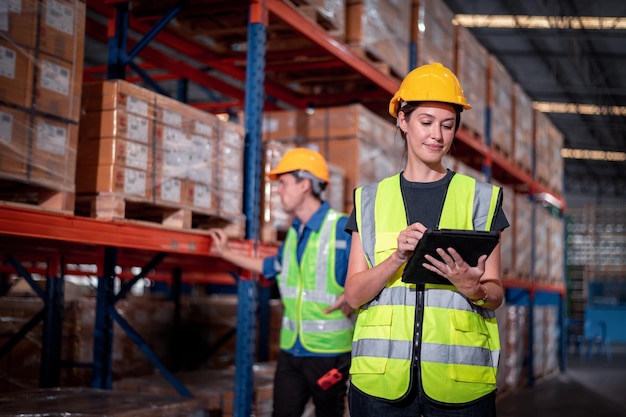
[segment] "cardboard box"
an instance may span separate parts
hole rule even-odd
[[[0,39],[0,101],[17,105],[26,108],[30,108],[33,102],[34,68],[34,61],[32,58],[31,51],[19,48],[7,41]]]
[[[154,118],[154,110],[156,94],[149,90],[131,83],[124,80],[110,80],[102,82],[86,83],[83,86],[81,104],[84,112],[90,112],[104,110],[125,110],[126,112],[150,119]]]
[[[34,48],[36,44],[37,28],[37,0],[21,0],[19,1],[5,1],[8,11],[7,16],[0,20],[0,35],[2,38],[9,39],[13,42],[21,47],[30,49]]]
[[[128,112],[123,108],[115,109],[96,111],[87,113],[82,116],[80,124],[80,135],[81,141],[102,138],[114,138],[127,140],[143,144],[152,148],[153,126],[153,119]]]
[[[43,54],[39,54],[37,62],[38,67],[35,100],[35,108],[42,112],[72,121],[78,121],[80,117],[81,106],[82,72],[82,65],[76,65],[50,55]]]
[[[30,168],[30,179],[35,182],[47,185],[54,189],[73,192],[75,188],[76,166],[76,157],[78,137],[78,125],[73,123],[59,121],[48,117],[36,116],[33,125],[33,138],[32,151],[29,162]]]
[[[90,166],[80,165],[77,173],[76,182],[76,192],[81,193],[92,193],[109,192],[122,193],[141,201],[151,201],[153,185],[149,172],[132,168],[115,165],[102,165]]]
[[[30,130],[29,115],[24,111],[1,105],[0,106],[0,176],[19,179],[26,179],[27,172],[26,167],[28,159],[28,147]]]
[[[147,171],[153,159],[153,154],[152,147],[144,144],[114,137],[112,138],[102,138],[94,140],[87,140],[81,141],[78,150],[78,163],[81,165],[91,166],[98,165],[117,165]]]
[[[213,212],[217,212],[216,186],[215,184],[205,183],[195,181],[188,179],[186,180],[185,194],[182,203],[185,205],[190,207],[195,210]]]
[[[215,115],[198,109],[169,97],[158,94],[156,94],[156,109],[155,113],[157,123],[184,131],[188,135],[198,135],[214,139],[218,138],[218,129],[219,119]]]
[[[282,110],[278,111],[264,112],[262,122],[262,133],[263,141],[280,141],[287,140],[293,142],[304,141],[307,136],[308,116],[305,111],[299,110]]]
[[[86,14],[86,5],[84,0],[42,0],[39,35],[39,51],[58,58],[74,65],[81,65],[76,70],[82,73],[82,67],[84,59],[85,26]],[[33,13],[34,18],[37,19],[37,12]]]
[[[160,176],[157,172],[154,185],[154,200],[158,203],[164,203],[168,205],[173,203],[177,206],[181,206],[187,194],[185,180],[181,178]]]

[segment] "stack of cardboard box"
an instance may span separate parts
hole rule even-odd
[[[70,193],[74,192],[75,168],[84,53],[85,2],[80,0],[23,0],[8,3],[6,17],[0,24],[0,178]],[[71,211],[73,200],[67,198],[57,209]]]

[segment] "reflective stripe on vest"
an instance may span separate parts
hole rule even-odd
[[[282,301],[285,308],[282,323],[280,341],[280,349],[288,349],[294,346],[298,334],[304,347],[312,352],[327,353],[339,353],[348,352],[351,348],[351,341],[354,323],[339,310],[325,315],[322,310],[332,305],[343,291],[343,287],[337,284],[335,276],[335,246],[337,222],[342,215],[330,209],[319,232],[311,232],[302,260],[298,264],[297,255],[297,234],[293,228],[289,230],[284,243],[282,273],[277,277]]]
[[[463,403],[472,401],[494,390],[500,344],[494,312],[474,306],[452,286],[427,284],[424,293],[424,315],[421,329],[420,356],[423,391],[434,400],[447,403]],[[414,336],[416,296],[415,285],[402,283],[401,278],[403,266],[391,278],[379,295],[359,310],[353,345],[353,356],[351,370],[353,384],[367,394],[395,401],[405,396],[410,387],[412,357],[415,353],[413,340]],[[408,225],[400,188],[400,178],[397,174],[378,183],[359,188],[355,194],[356,218],[364,253],[370,265],[376,265],[392,254],[397,248],[397,234]],[[486,230],[491,228],[499,199],[499,188],[456,173],[448,187],[439,224],[439,228],[474,229]]]

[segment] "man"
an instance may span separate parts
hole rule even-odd
[[[256,258],[228,250],[226,234],[220,229],[211,229],[210,233],[217,251],[224,259],[238,266],[276,279],[284,307],[280,338],[280,349],[274,382],[274,417],[300,417],[309,399],[313,399],[317,417],[344,417],[346,386],[342,381],[325,390],[316,383],[318,379],[333,368],[348,369],[353,331],[352,310],[345,301],[343,293],[350,247],[350,235],[344,231],[348,216],[332,209],[322,196],[329,181],[329,171],[325,159],[317,152],[307,148],[296,148],[287,151],[275,169],[269,172],[268,179],[279,182],[278,191],[284,211],[295,218],[276,256]]]

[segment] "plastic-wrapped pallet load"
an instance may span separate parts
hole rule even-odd
[[[0,177],[4,191],[2,199],[33,204],[46,208],[68,212],[73,211],[75,184],[74,182],[83,67],[85,12],[85,2],[78,0],[25,0],[9,3],[0,25]]]
[[[109,80],[85,84],[83,91],[83,111],[80,127],[80,141],[77,165],[81,174],[77,179],[77,213],[103,219],[134,219],[150,221],[178,228],[230,225],[235,237],[243,237],[242,199],[243,195],[243,127],[234,123],[220,120],[217,116],[123,80]]]
[[[530,175],[532,171],[533,139],[533,127],[534,111],[532,107],[532,101],[526,92],[516,83],[513,88],[513,159],[517,167],[526,173]]]
[[[487,71],[489,55],[485,47],[481,45],[473,34],[466,28],[462,26],[456,26],[456,56],[455,63],[456,73],[463,87],[463,91],[472,107],[471,111],[463,112],[461,118],[461,125],[468,129],[478,140],[485,141],[485,128],[487,97]]]
[[[513,80],[508,72],[495,56],[489,55],[488,98],[488,108],[490,115],[488,120],[490,127],[491,148],[508,159],[513,159]]]
[[[443,0],[413,0],[413,15],[414,19],[411,25],[412,36],[411,40],[416,42],[417,48],[417,66],[437,62],[441,62],[446,68],[454,68],[455,58],[455,28],[453,22],[454,15],[444,2]]]
[[[401,79],[408,71],[408,55],[410,40],[410,32],[411,3],[407,1],[381,0],[361,0],[346,2],[346,34],[345,43],[358,53],[370,59],[374,65],[379,64],[383,66],[380,68]]]

